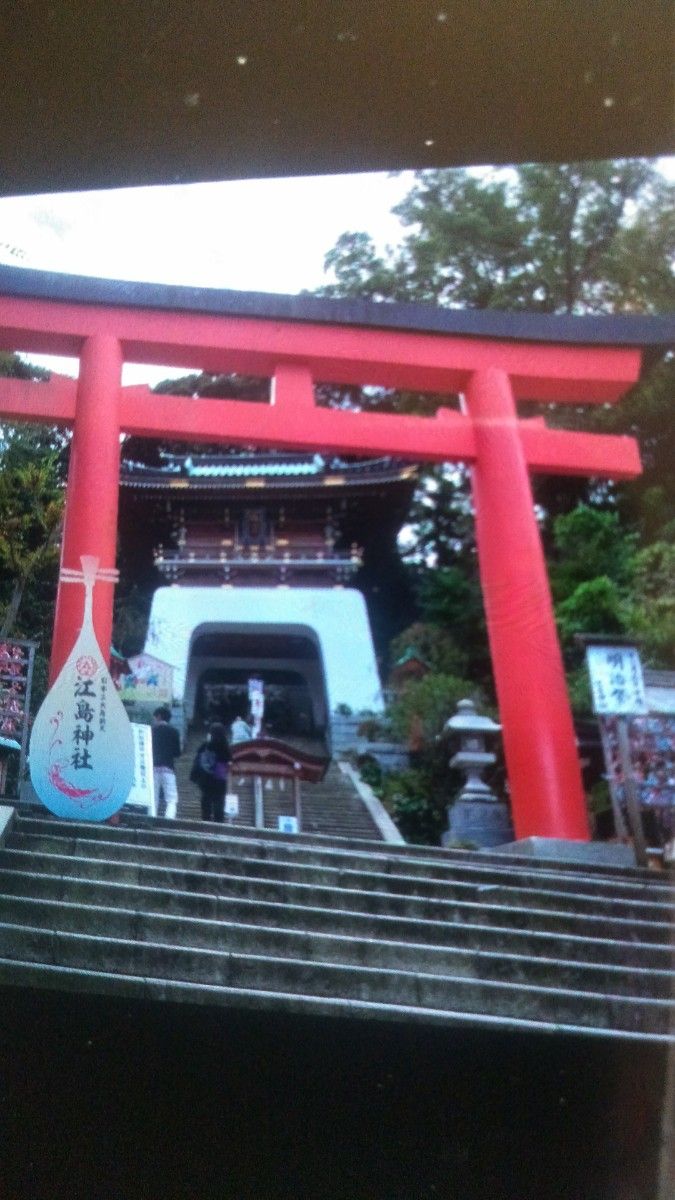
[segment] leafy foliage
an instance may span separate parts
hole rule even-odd
[[[440,735],[448,718],[461,698],[474,698],[479,705],[484,702],[483,694],[477,694],[477,689],[462,678],[444,673],[436,672],[408,682],[391,704],[390,717],[392,730],[396,738],[407,743],[412,727],[418,727],[422,737],[427,743]]]
[[[646,659],[652,665],[675,669],[675,544],[671,541],[656,541],[638,551],[634,559],[634,574],[628,625],[630,632],[637,638]]]
[[[37,641],[33,686],[33,705],[38,705],[46,689],[58,563],[58,545],[62,518],[67,457],[68,436],[58,429],[24,424],[3,426],[0,430],[0,636],[11,636]],[[13,354],[0,353],[0,376],[38,381],[47,379],[50,374]]]
[[[580,583],[571,594],[557,605],[556,610],[558,625],[563,643],[569,645],[575,634],[622,634],[626,631],[627,616],[620,592],[615,582],[606,576],[598,576],[590,580]]]
[[[392,640],[390,647],[390,661],[396,663],[411,648],[430,668],[435,673],[458,675],[466,665],[466,656],[448,629],[440,624],[416,622],[406,628]]]
[[[53,601],[64,498],[64,449],[67,439],[56,430],[26,425],[4,427],[0,440],[0,636],[49,637],[44,622],[49,625]],[[23,375],[27,365],[3,364]]]
[[[555,557],[550,567],[551,580],[554,597],[562,600],[569,597],[577,587],[597,577],[606,577],[618,586],[627,585],[633,570],[632,561],[637,537],[621,527],[617,513],[579,504],[572,512],[558,516],[553,522]]]
[[[409,233],[398,248],[380,256],[366,233],[345,232],[325,258],[326,269],[333,272],[334,282],[322,289],[322,294],[389,300],[430,301],[444,305],[554,312],[611,311],[665,311],[673,305],[675,287],[671,269],[675,251],[675,189],[645,160],[560,164],[533,164],[485,178],[469,171],[439,170],[418,172],[412,190],[394,210]]]
[[[447,823],[446,809],[449,799],[442,773],[417,768],[384,776],[378,790],[382,801],[406,840],[414,844],[438,844],[441,833]]]

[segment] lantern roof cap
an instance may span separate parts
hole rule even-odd
[[[444,727],[446,731],[455,732],[472,732],[484,734],[495,734],[501,731],[501,725],[496,723],[490,717],[477,713],[473,700],[463,699],[458,702],[456,713],[448,719]]]

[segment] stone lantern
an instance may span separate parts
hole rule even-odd
[[[448,807],[448,827],[441,837],[442,845],[448,846],[454,843],[471,843],[479,847],[498,846],[513,840],[513,831],[507,804],[497,798],[482,778],[484,770],[496,762],[496,755],[487,749],[486,742],[501,732],[501,726],[488,717],[478,714],[472,700],[459,700],[456,713],[446,722],[444,732],[459,738],[459,750],[452,758],[449,765],[463,771],[466,777],[464,785],[453,805]]]

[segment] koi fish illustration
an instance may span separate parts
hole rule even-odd
[[[62,769],[63,763],[57,762],[51,765],[48,770],[48,777],[53,786],[57,788],[62,794],[75,801],[84,801],[86,798],[89,804],[106,800],[110,794],[111,788],[104,794],[95,788],[85,789],[78,788],[69,783],[62,775]]]

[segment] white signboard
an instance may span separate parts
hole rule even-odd
[[[224,806],[225,815],[231,818],[236,818],[239,814],[239,799],[238,794],[228,793],[225,797],[225,808]]]
[[[132,787],[127,799],[126,803],[141,807],[151,816],[156,816],[154,789],[152,743],[151,729],[148,725],[131,722],[134,745],[134,775]]]
[[[248,691],[250,710],[253,719],[252,726],[253,737],[256,738],[260,736],[265,705],[264,696],[264,685],[262,680],[255,678],[248,679]]]
[[[647,714],[648,710],[640,658],[637,650],[633,647],[607,645],[603,646],[589,646],[586,651],[593,701],[594,710],[597,715],[632,716]]]
[[[296,834],[299,832],[297,816],[284,816],[280,815],[278,818],[278,831],[284,833]]]
[[[128,718],[113,682],[94,630],[92,613],[94,588],[97,581],[113,581],[117,573],[112,569],[98,569],[98,558],[86,555],[81,557],[82,571],[63,567],[59,576],[62,584],[84,584],[85,595],[82,625],[72,650],[36,715],[31,736],[29,758],[31,782],[41,801],[57,816],[79,820],[103,821],[120,809],[128,796],[133,778],[133,738]]]

